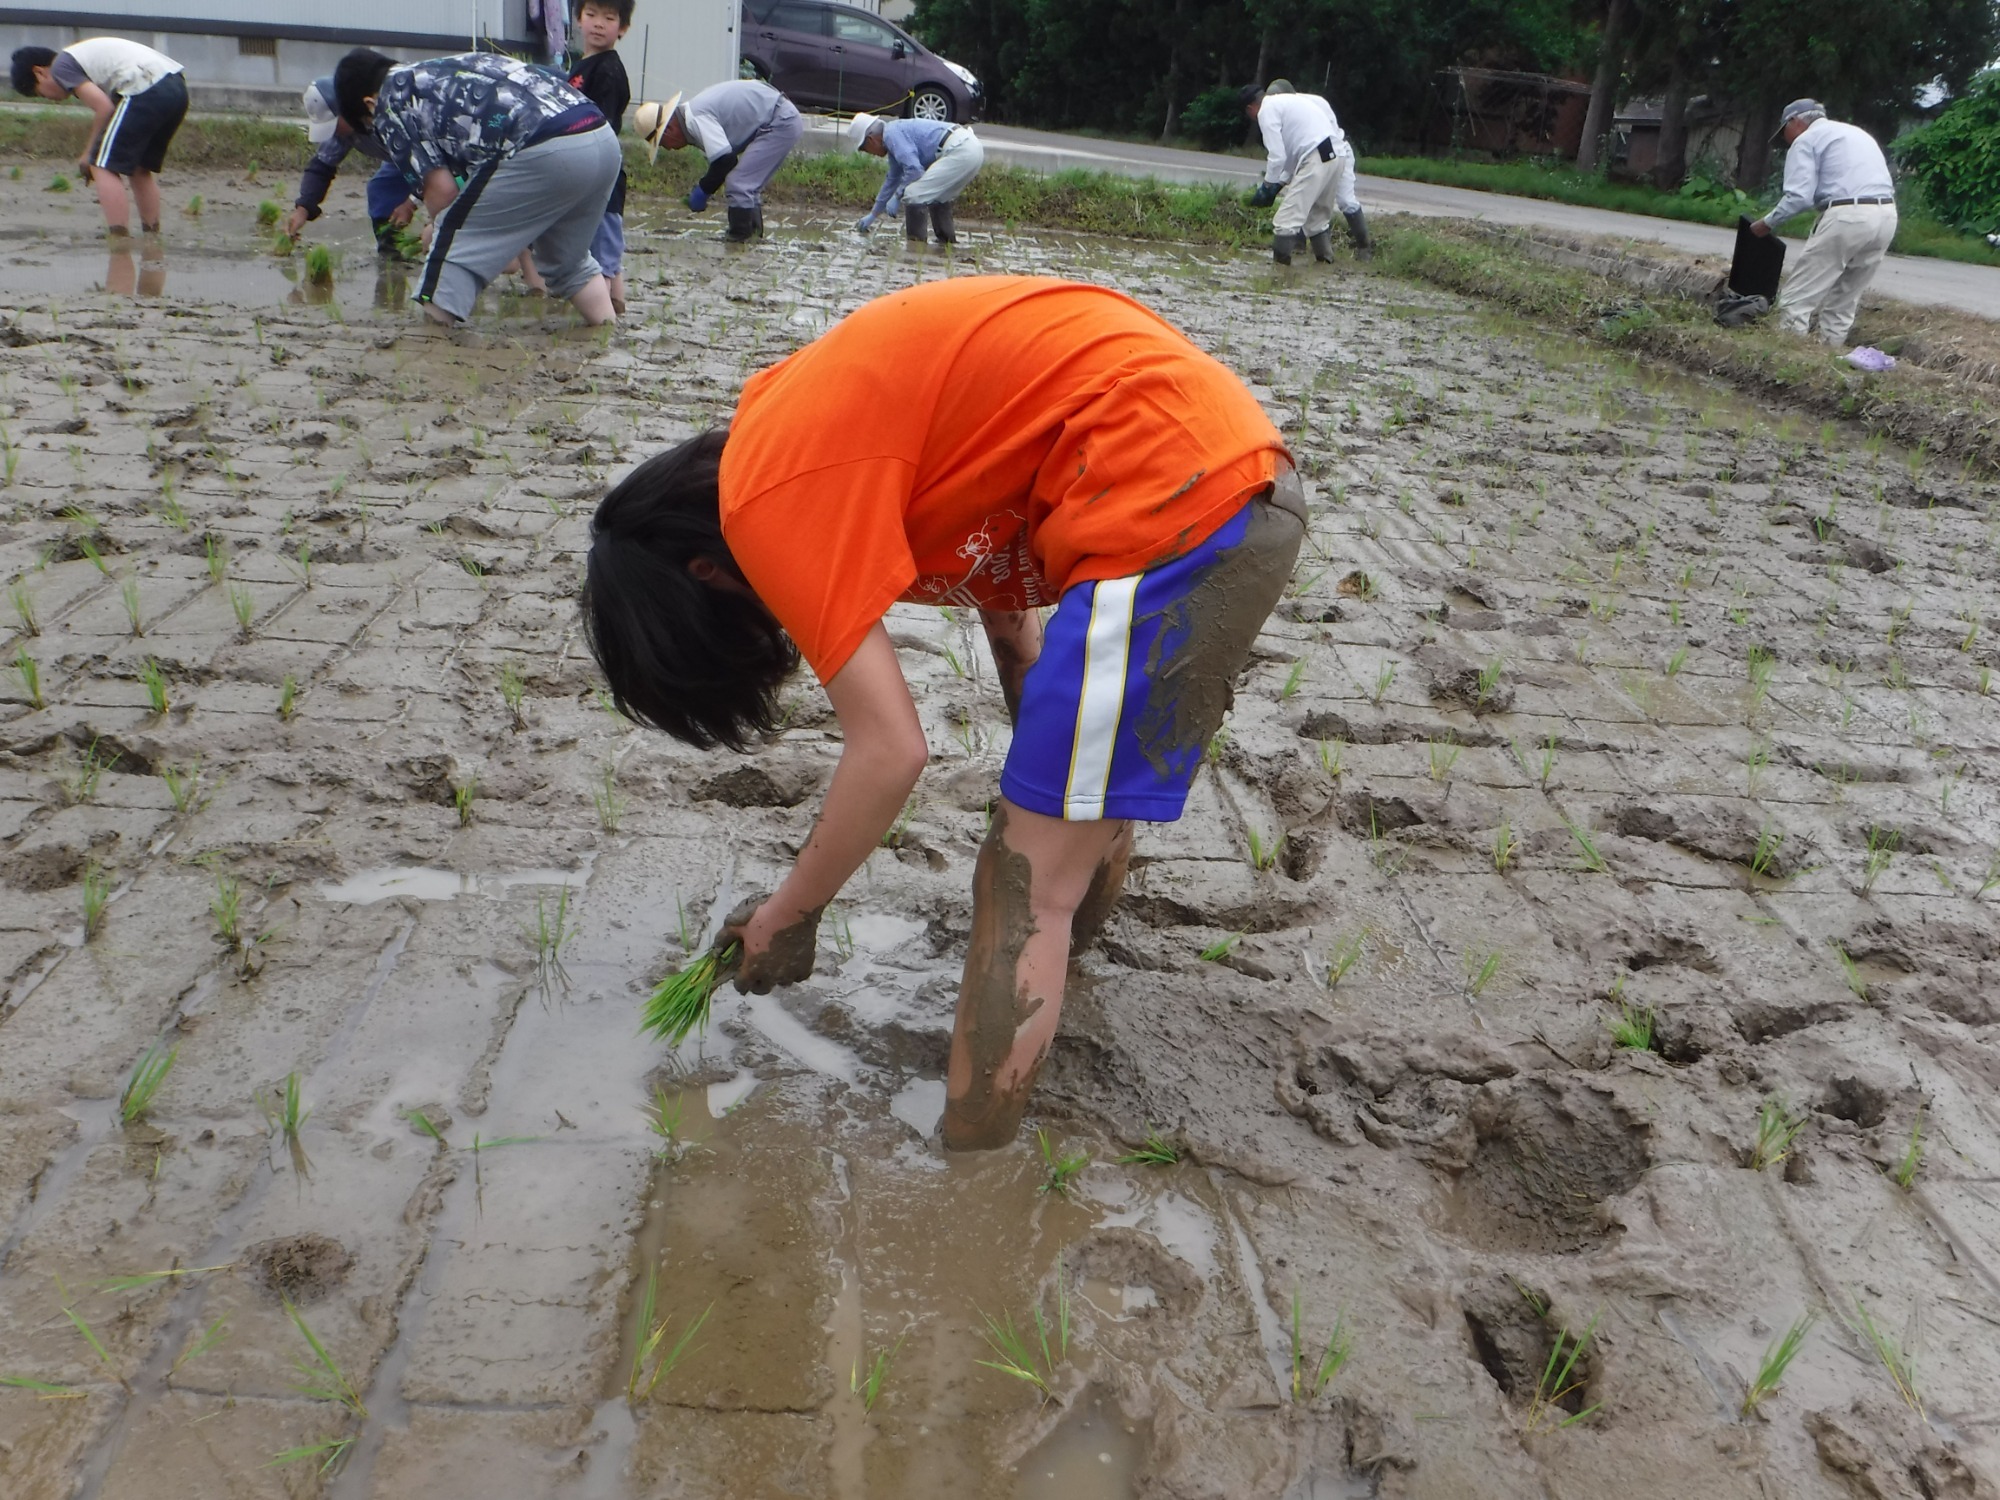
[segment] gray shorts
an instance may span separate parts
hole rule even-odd
[[[477,295],[525,249],[530,249],[553,297],[570,298],[602,271],[590,250],[623,159],[614,134],[608,127],[542,141],[475,173],[440,217],[413,301],[428,302],[461,321],[469,316]]]

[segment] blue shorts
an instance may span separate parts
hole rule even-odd
[[[623,215],[606,212],[592,238],[590,250],[602,273],[607,279],[621,275],[625,249]]]
[[[1303,536],[1303,500],[1296,511],[1253,499],[1199,546],[1136,576],[1080,584],[1067,589],[1046,625],[1041,653],[1025,675],[1016,731],[1000,781],[1001,794],[1020,808],[1071,821],[1113,819],[1178,820],[1209,743],[1229,705],[1231,687],[1266,616],[1281,595]],[[1213,574],[1234,588],[1233,608],[1218,612],[1215,601],[1197,598]],[[1236,563],[1219,567],[1227,555],[1250,565],[1248,576],[1239,576]]]

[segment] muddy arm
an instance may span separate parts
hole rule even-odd
[[[1003,611],[981,609],[980,615],[995,662],[1011,723],[1017,724],[1025,673],[1039,657],[1043,635],[1041,618],[1037,611]]]

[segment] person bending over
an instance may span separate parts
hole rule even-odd
[[[643,103],[634,111],[634,125],[654,161],[660,149],[679,150],[692,142],[707,156],[708,170],[687,196],[688,205],[694,212],[704,212],[717,191],[726,191],[727,239],[743,243],[764,233],[762,204],[764,188],[804,133],[803,119],[791,101],[767,84],[754,80],[732,80],[706,88],[684,101],[678,92],[664,103]]]
[[[984,148],[968,126],[923,119],[884,119],[865,112],[854,116],[843,131],[850,145],[861,152],[889,159],[889,169],[873,206],[855,225],[864,234],[886,214],[895,215],[900,204],[906,216],[906,239],[921,245],[932,230],[941,244],[955,244],[955,201],[984,164]]]
[[[372,133],[358,132],[339,116],[334,78],[328,75],[307,86],[302,95],[308,138],[314,150],[302,173],[295,201],[282,226],[286,235],[296,240],[306,224],[322,217],[324,200],[347,155],[356,151],[378,166],[366,185],[367,207],[379,254],[396,255],[396,234],[412,221],[421,185],[410,183],[387,158],[385,149]]]
[[[1249,86],[1238,93],[1245,112],[1258,127],[1268,155],[1265,180],[1249,200],[1256,208],[1275,202],[1272,249],[1275,262],[1290,264],[1302,238],[1309,243],[1316,261],[1332,261],[1331,217],[1336,205],[1345,218],[1359,259],[1371,259],[1372,247],[1364,212],[1354,189],[1354,153],[1327,99],[1300,92],[1281,80],[1263,88]]]
[[[1011,1142],[1058,1023],[1069,954],[1091,941],[1122,886],[1132,820],[1175,821],[1254,640],[1288,580],[1304,534],[1304,499],[1282,439],[1243,383],[1155,314],[1111,290],[1048,279],[960,276],[868,302],[814,342],[746,382],[732,423],[645,461],[608,493],[594,516],[581,603],[584,630],[621,713],[697,746],[741,746],[781,724],[779,691],[802,657],[822,682],[842,727],[842,754],[811,836],[777,889],[729,913],[718,941],[741,942],[737,987],[757,994],[811,975],[820,914],[895,824],[928,758],[924,732],[883,616],[896,601],[980,610],[1015,731],[973,878],[973,917],[950,1052],[943,1140],[952,1149],[989,1149]],[[896,371],[896,398],[883,399],[882,371]]]
[[[181,64],[152,48],[116,36],[81,40],[59,51],[37,46],[20,47],[12,55],[12,84],[18,94],[58,101],[73,96],[92,110],[93,122],[78,168],[95,184],[109,234],[129,234],[129,208],[125,184],[129,180],[131,202],[137,206],[143,231],[154,233],[160,229],[161,213],[157,175],[189,105]]]
[[[1768,235],[1774,226],[1810,207],[1821,211],[1812,233],[1785,276],[1778,302],[1780,326],[1804,336],[1817,321],[1818,337],[1837,348],[1844,344],[1866,291],[1889,248],[1899,224],[1893,182],[1882,148],[1867,132],[1854,125],[1829,120],[1818,101],[1803,98],[1785,106],[1778,133],[1787,146],[1783,195],[1771,211],[1750,225],[1753,234]]]
[[[607,285],[589,248],[623,162],[616,140],[599,108],[551,72],[500,54],[470,53],[399,66],[381,54],[357,48],[342,59],[334,75],[340,116],[357,132],[371,132],[406,178],[421,185],[423,201],[434,218],[434,232],[413,297],[436,322],[455,323],[468,317],[480,291],[528,249],[554,296],[568,298],[588,324],[603,324],[615,318]]]

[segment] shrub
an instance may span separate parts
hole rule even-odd
[[[2000,68],[1977,75],[1967,93],[1948,106],[1935,120],[1895,141],[1892,149],[1906,171],[1917,180],[1928,203],[1943,220],[1961,229],[1980,234],[2000,227]]]
[[[1211,150],[1225,150],[1239,144],[1245,137],[1248,121],[1238,99],[1238,89],[1230,86],[1214,86],[1195,96],[1179,113],[1178,124],[1179,132]]]

